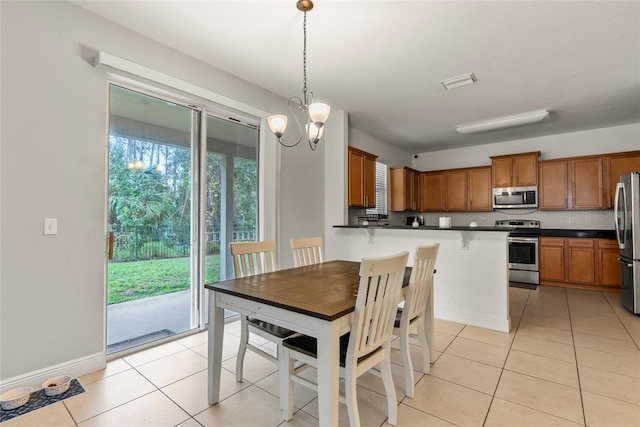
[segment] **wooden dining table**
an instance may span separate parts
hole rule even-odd
[[[266,321],[316,338],[323,345],[318,345],[317,366],[319,421],[320,426],[338,426],[339,388],[339,337],[350,331],[359,282],[360,262],[344,261],[328,261],[328,262],[207,284],[205,288],[209,291],[208,363],[208,402],[215,405],[219,400],[224,326],[224,309]],[[286,379],[280,378],[279,383],[282,397],[282,387],[286,387]],[[289,403],[280,401],[283,412]],[[405,283],[409,283],[407,273]]]

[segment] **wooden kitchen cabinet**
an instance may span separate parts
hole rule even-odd
[[[543,161],[539,162],[539,208],[545,210],[563,210],[572,209],[583,210],[604,208],[603,183],[603,163],[601,157],[582,157],[575,158]]]
[[[446,211],[446,178],[445,171],[435,171],[431,172],[422,172],[420,175],[420,185],[419,210],[422,212],[442,212]]]
[[[492,167],[479,167],[477,168],[470,168],[467,170],[468,180],[468,192],[469,196],[468,201],[468,211],[493,211],[492,190]]]
[[[374,208],[376,204],[375,177],[375,164],[377,156],[352,147],[348,147],[348,203],[350,207]]]
[[[491,167],[478,167],[476,168],[467,168],[425,172],[420,173],[420,187],[419,210],[423,212],[443,212],[492,211],[491,172]]]
[[[539,268],[540,280],[543,281],[564,282],[566,278],[565,275],[565,238],[559,238],[541,237],[539,240]]]
[[[418,202],[419,200],[419,193],[420,172],[410,168],[390,168],[391,204],[390,211],[415,211],[419,210]]]
[[[468,197],[467,188],[467,169],[460,169],[456,170],[450,170],[446,171],[446,211],[467,211],[467,201]]]
[[[571,196],[569,202],[569,209],[604,209],[603,175],[603,162],[601,157],[581,157],[583,158],[572,159],[568,161],[568,168],[571,184],[570,190]]]
[[[616,240],[606,239],[597,239],[597,249],[598,285],[610,287],[619,288],[621,284],[621,270],[619,261],[620,251]]]
[[[566,238],[567,256],[567,279],[569,282],[592,285],[596,284],[595,247],[594,239],[582,238]]]
[[[492,156],[492,187],[498,187],[534,186],[538,185],[538,159],[541,153],[539,152],[532,152],[519,154],[500,156]]]
[[[618,262],[619,252],[616,240],[604,239],[549,237],[540,237],[539,244],[539,267],[541,283],[555,285],[581,287],[585,289],[619,288],[621,283],[620,274],[620,267]]]
[[[640,151],[635,151],[631,152],[626,152],[607,155],[604,158],[605,180],[605,187],[604,200],[605,208],[610,209],[614,207],[616,184],[620,181],[620,176],[635,171],[640,171]]]
[[[568,163],[564,160],[549,160],[539,162],[539,177],[540,181],[539,188],[539,209],[568,209]]]

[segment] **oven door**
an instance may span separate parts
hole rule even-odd
[[[509,269],[533,271],[539,271],[538,254],[538,237],[508,237],[509,249]]]

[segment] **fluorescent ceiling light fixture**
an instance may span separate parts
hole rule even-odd
[[[440,82],[446,89],[450,89],[466,85],[471,84],[477,81],[477,79],[473,73],[470,73],[443,80]]]
[[[547,119],[550,111],[546,110],[538,110],[519,114],[492,119],[484,121],[460,125],[456,126],[456,132],[463,134],[478,133],[482,132],[533,123],[539,122]]]

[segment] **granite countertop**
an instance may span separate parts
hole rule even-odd
[[[373,229],[387,229],[400,230],[404,229],[409,230],[435,230],[448,231],[452,230],[457,231],[489,231],[508,232],[511,230],[506,227],[482,226],[471,227],[469,226],[452,226],[449,228],[441,228],[438,226],[422,226],[415,228],[410,225],[373,225],[371,224],[367,226],[351,225],[334,225],[333,228],[350,228]]]
[[[368,229],[419,230],[440,230],[445,231],[449,230],[460,231],[492,231],[507,232],[511,231],[508,227],[481,226],[472,227],[468,226],[452,226],[449,228],[441,228],[435,225],[422,226],[415,228],[410,225],[393,225],[371,224],[367,226],[355,225],[334,225],[333,228],[355,228]],[[545,237],[593,238],[608,239],[616,239],[615,230],[579,229],[540,229],[540,236]]]
[[[589,238],[612,239],[616,239],[615,230],[582,229],[540,229],[540,236],[545,237],[560,237]]]

